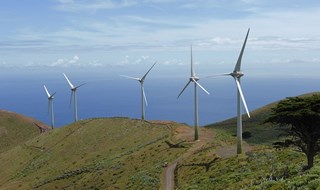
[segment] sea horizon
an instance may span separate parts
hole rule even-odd
[[[1,77],[2,83],[0,88],[3,93],[0,96],[0,108],[4,110],[11,111],[31,117],[32,117],[51,126],[51,119],[48,113],[48,102],[43,86],[46,85],[50,93],[56,92],[54,99],[55,127],[61,127],[74,122],[73,109],[73,102],[70,108],[70,96],[71,92],[69,87],[63,76],[61,71],[47,71],[41,70],[30,70],[26,72],[4,71]],[[136,81],[119,76],[118,73],[135,77],[140,77],[138,73],[144,74],[146,69],[139,71],[133,71],[121,69],[116,72],[106,71],[108,70],[91,70],[74,71],[66,70],[66,73],[71,81],[76,85],[87,83],[77,90],[78,104],[78,120],[91,118],[110,117],[118,117],[141,118],[141,103],[140,84]],[[194,126],[194,103],[193,90],[194,86],[190,85],[178,100],[177,96],[188,81],[188,73],[177,75],[162,75],[155,70],[150,73],[145,82],[145,88],[148,104],[145,109],[146,115],[145,120],[169,120]],[[316,84],[316,77],[308,76],[281,76],[268,78],[264,76],[263,77],[247,75],[242,78],[241,83],[248,107],[250,112],[268,104],[291,96],[296,96],[307,93],[319,91]],[[202,126],[222,121],[236,116],[236,86],[232,77],[218,77],[208,78],[204,77],[200,77],[199,83],[210,92],[210,96],[206,94],[198,87],[199,117],[199,124]]]

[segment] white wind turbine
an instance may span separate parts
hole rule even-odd
[[[250,118],[250,114],[242,91],[240,83],[240,79],[244,74],[241,70],[241,64],[242,58],[246,44],[247,40],[250,30],[250,28],[249,28],[246,35],[241,51],[234,69],[232,73],[227,73],[220,75],[214,75],[217,76],[232,76],[235,80],[235,81],[237,88],[237,154],[241,154],[242,152],[242,119],[241,102],[241,100],[244,107],[249,118]]]
[[[209,92],[197,82],[199,79],[199,77],[197,77],[194,70],[193,62],[192,49],[192,45],[191,47],[191,75],[188,82],[180,93],[177,98],[181,97],[180,96],[191,82],[195,83],[194,84],[194,105],[195,123],[195,141],[198,140],[198,126],[199,128],[198,119],[198,103],[197,90],[197,86],[201,88],[203,91],[209,95]]]
[[[120,76],[135,80],[139,82],[140,82],[141,86],[141,110],[142,114],[141,119],[144,120],[145,118],[145,106],[144,108],[145,104],[147,107],[147,101],[144,89],[144,82],[146,77],[153,67],[155,66],[156,62],[151,66],[151,67],[145,74],[142,78],[138,78],[122,75],[120,75]]]
[[[86,83],[80,84],[82,85],[75,86],[72,84],[64,72],[63,74],[64,76],[70,86],[71,90],[70,103],[70,107],[72,102],[72,96],[74,100],[74,115],[75,123],[78,119],[77,108],[77,101],[76,90],[80,87],[84,85]]]
[[[54,96],[56,93],[56,92],[51,95],[48,91],[45,85],[44,84],[44,88],[46,92],[48,100],[48,113],[51,112],[51,126],[53,130],[54,127],[54,117],[53,102]]]

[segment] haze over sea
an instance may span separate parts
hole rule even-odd
[[[12,111],[33,117],[50,125],[50,118],[47,107],[47,98],[43,87],[44,83],[51,93],[57,92],[54,99],[55,123],[58,128],[73,122],[73,105],[69,108],[70,89],[61,72],[66,72],[71,81],[76,85],[87,83],[78,89],[78,111],[79,119],[102,117],[121,117],[140,118],[141,114],[140,84],[136,81],[124,78],[118,75],[123,74],[135,77],[141,77],[152,63],[140,66],[118,67],[113,67],[97,69],[78,69],[73,71],[69,69],[56,70],[34,69],[28,69],[23,71],[11,70],[6,70],[1,73],[0,100],[1,109]],[[179,67],[179,69],[170,70],[171,66],[159,63],[149,74],[145,82],[145,87],[148,103],[146,110],[146,120],[170,120],[188,124],[192,126],[194,122],[194,112],[193,85],[189,86],[181,97],[177,100],[177,95],[188,81],[190,69],[188,63]],[[246,100],[250,111],[270,103],[287,97],[320,90],[319,76],[304,76],[285,74],[272,77],[265,76],[255,76],[248,71],[241,81]],[[204,78],[215,73],[225,73],[221,71],[213,73],[214,69],[200,69],[201,65],[197,65],[196,71],[200,77],[200,82],[211,94],[207,95],[199,89],[199,119],[200,125],[206,125],[236,116],[236,87],[234,81],[231,77],[224,77]]]

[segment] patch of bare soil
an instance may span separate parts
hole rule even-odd
[[[178,162],[182,159],[187,157],[191,155],[205,145],[205,144],[213,139],[214,135],[213,131],[209,129],[203,128],[199,128],[199,139],[198,141],[194,141],[194,128],[193,128],[186,126],[181,126],[175,130],[175,133],[174,138],[181,141],[192,142],[192,147],[188,149],[188,151],[184,153],[184,154],[164,168],[161,179],[162,189],[171,190],[169,189],[174,189],[174,171]]]
[[[215,151],[218,156],[222,158],[228,158],[234,156],[238,155],[237,154],[237,149],[236,145],[229,145],[227,146],[223,146],[219,148]],[[253,150],[253,146],[252,146],[247,143],[243,141],[242,148],[244,153],[249,152]]]

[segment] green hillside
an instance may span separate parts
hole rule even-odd
[[[39,125],[47,129],[50,129],[42,123],[34,119],[23,116],[15,113],[2,110],[0,110],[0,153],[1,153],[19,144],[21,144],[34,137],[40,134],[40,130],[39,129],[35,124]]]
[[[236,117],[222,122],[207,126],[206,128],[213,130],[215,134],[215,138],[191,156],[180,161],[175,172],[177,173],[175,187],[179,189],[260,189],[320,189],[320,159],[316,156],[315,163],[315,167],[308,171],[304,171],[302,167],[306,165],[306,160],[305,155],[291,148],[277,150],[272,147],[272,143],[278,141],[280,132],[269,124],[263,124],[263,121],[268,117],[276,103],[273,103],[256,110],[251,113],[252,117],[249,119],[244,114],[243,119],[243,132],[250,132],[251,137],[244,139],[244,149],[246,153],[241,155],[236,155]],[[309,93],[301,96],[309,96],[315,93]]]
[[[302,170],[306,163],[306,158],[303,154],[291,148],[277,150],[273,148],[272,143],[278,141],[279,130],[263,122],[271,112],[271,108],[277,104],[273,103],[251,112],[252,118],[248,119],[244,114],[243,131],[251,134],[243,141],[244,154],[236,156],[236,122],[235,118],[200,128],[199,133],[200,141],[193,142],[193,128],[178,123],[161,121],[144,121],[126,118],[100,118],[83,120],[64,127],[53,130],[35,137],[17,146],[0,153],[0,189],[160,189],[168,175],[164,171],[169,170],[162,167],[165,162],[172,164],[178,162],[177,167],[174,172],[175,180],[175,189],[292,189],[320,189],[320,157],[315,158],[315,167],[308,171]]]
[[[37,137],[26,143],[2,154],[0,158],[0,189],[113,189],[139,189],[143,187],[150,189],[158,189],[160,186],[160,175],[162,171],[162,165],[165,161],[169,162],[175,159],[187,149],[185,148],[170,148],[165,141],[173,143],[181,141],[175,137],[176,129],[184,126],[170,122],[158,122],[152,123],[145,121],[122,118],[111,118],[109,119],[94,119],[84,120],[59,129],[54,130]]]

